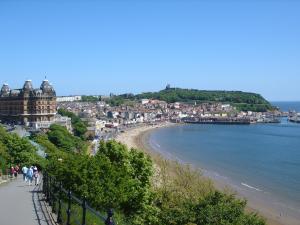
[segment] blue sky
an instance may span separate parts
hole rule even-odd
[[[300,1],[284,0],[241,1],[201,0],[197,1],[187,0],[109,1],[34,1],[0,0],[0,83],[7,82],[13,89],[23,85],[24,80],[29,79],[38,87],[45,76],[54,84],[58,95],[81,94],[100,94],[151,91],[160,90],[169,82],[172,86],[203,89],[240,90],[260,93],[269,100],[300,100]]]

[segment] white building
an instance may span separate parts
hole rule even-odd
[[[53,119],[52,121],[42,121],[32,122],[31,125],[32,126],[34,130],[49,129],[52,124],[57,124],[66,127],[69,132],[72,132],[72,127],[71,118],[63,116],[59,115],[61,114],[56,114]]]
[[[56,100],[58,102],[68,102],[81,101],[82,99],[82,97],[80,96],[59,96],[61,97],[57,97]]]
[[[149,103],[149,99],[141,99],[141,102],[144,106],[144,104],[148,104]]]
[[[180,103],[179,102],[175,102],[174,105],[175,110],[176,109],[180,109]]]

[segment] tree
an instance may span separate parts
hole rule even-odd
[[[238,199],[233,195],[229,195],[215,190],[207,179],[201,177],[201,172],[192,170],[190,167],[183,167],[177,163],[170,174],[166,172],[159,184],[155,184],[152,182],[154,171],[154,167],[151,159],[144,153],[135,149],[128,149],[126,146],[115,141],[101,142],[97,153],[94,157],[72,151],[62,151],[55,149],[62,141],[59,136],[58,141],[54,146],[47,140],[45,136],[38,137],[39,143],[43,143],[43,146],[47,146],[49,154],[47,166],[47,171],[59,181],[63,182],[65,188],[70,188],[74,194],[80,197],[86,196],[90,205],[100,211],[103,211],[109,208],[113,208],[125,218],[125,224],[138,225],[148,224],[155,225],[234,225],[264,225],[265,221],[255,214],[249,214],[245,213],[246,201]],[[49,140],[51,140],[51,132],[56,131],[67,132],[61,128],[53,128],[48,134]],[[159,173],[164,173],[162,166]]]
[[[72,135],[66,128],[59,125],[55,124],[51,125],[49,130],[47,134],[48,135],[48,139],[56,146],[61,149],[65,151],[72,151],[77,152],[86,153],[87,149],[87,143],[79,138]]]
[[[39,165],[43,164],[43,159],[39,156],[37,154],[37,150],[30,142],[27,138],[22,138],[18,136],[16,135],[18,134],[11,134],[5,131],[4,128],[0,127],[0,145],[2,158],[7,162],[9,161],[11,163],[15,165],[16,164],[25,165],[23,164],[30,165]]]
[[[87,125],[77,116],[73,113],[67,110],[63,109],[59,109],[58,112],[60,115],[70,117],[71,119],[73,129],[74,133],[75,136],[79,137],[84,140],[85,138],[85,134],[87,131]]]
[[[99,101],[100,98],[98,97],[93,96],[89,96],[83,95],[81,101],[86,102],[95,102]]]
[[[201,225],[201,224],[210,225],[227,225],[232,224],[239,225],[243,224],[252,225],[264,225],[265,221],[254,214],[245,214],[244,211],[246,205],[246,201],[237,199],[232,195],[225,194],[218,191],[216,191],[206,197],[196,205],[193,207],[195,214],[195,223]]]
[[[7,163],[9,161],[9,157],[10,158],[8,153],[7,150],[6,146],[1,142],[0,143],[0,174],[4,174],[6,173]]]
[[[255,93],[251,93],[238,91],[212,91],[189,89],[174,88],[170,88],[157,92],[150,92],[137,95],[136,96],[137,99],[149,98],[162,100],[169,103],[180,102],[200,102],[198,103],[205,102],[220,102],[229,103],[235,106],[240,110],[245,111],[257,111],[264,112],[262,111],[272,110],[273,108],[269,102],[260,95]]]

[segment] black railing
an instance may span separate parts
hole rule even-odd
[[[56,215],[56,221],[58,224],[75,225],[89,225],[87,224],[96,225],[116,225],[113,218],[114,214],[112,209],[108,210],[107,215],[103,216],[101,213],[89,206],[86,200],[86,197],[82,197],[82,199],[77,198],[76,196],[72,194],[71,190],[66,190],[61,182],[57,182],[53,177],[44,172],[43,175],[43,185],[42,187],[45,198],[49,205],[52,209],[52,213]]]

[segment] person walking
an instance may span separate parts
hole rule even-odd
[[[35,182],[36,187],[37,186],[39,182],[39,172],[36,166],[33,168],[33,174]]]
[[[19,171],[19,166],[17,164],[15,167],[15,170],[14,174],[15,178],[17,178]]]
[[[25,166],[23,166],[22,169],[23,177],[23,181],[26,182],[27,182],[27,174],[28,168]]]
[[[11,178],[14,178],[15,171],[14,167],[11,167],[10,172]]]
[[[27,173],[27,177],[29,186],[31,185],[33,178],[33,167],[32,166],[28,169]]]

